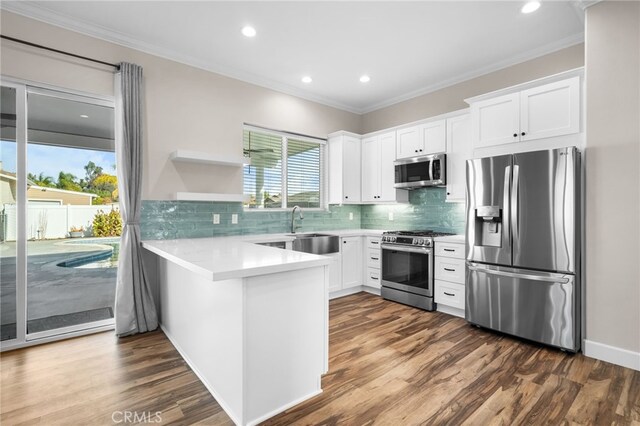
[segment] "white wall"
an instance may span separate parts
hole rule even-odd
[[[313,135],[323,136],[338,130],[360,131],[361,116],[274,91],[66,30],[2,10],[0,17],[2,34],[114,63],[125,61],[136,63],[144,67],[145,87],[145,106],[143,199],[170,199],[176,191],[235,193],[242,192],[242,169],[186,164],[174,164],[168,160],[170,152],[178,148],[230,155],[242,155],[242,122]],[[113,95],[113,75],[110,68],[41,51],[2,40],[1,44],[2,54],[0,73],[6,75],[98,94]]]
[[[640,348],[640,122],[640,2],[604,1],[587,9],[586,20],[587,145],[586,160],[586,296],[587,306],[586,331],[588,340],[638,353]],[[640,354],[638,354],[636,368],[640,369]]]

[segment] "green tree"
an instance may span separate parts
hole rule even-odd
[[[28,177],[27,175],[28,180],[32,182],[38,186],[45,187],[54,187],[56,186],[54,181],[52,177],[48,176],[47,176],[42,172],[37,176],[32,173],[28,173]]]
[[[103,173],[103,167],[97,166],[94,162],[90,161],[84,167],[86,175],[84,181],[90,187],[93,181],[99,176]]]
[[[91,187],[96,193],[104,191],[110,193],[112,193],[117,187],[117,177],[112,175],[105,174],[101,174],[95,178],[91,183]]]
[[[70,173],[66,173],[62,171],[58,174],[58,179],[56,185],[57,188],[67,190],[79,192],[83,190],[77,181],[77,177]]]

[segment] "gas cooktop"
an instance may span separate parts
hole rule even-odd
[[[387,231],[383,233],[382,242],[386,244],[393,244],[417,246],[429,248],[433,246],[433,237],[453,235],[452,233],[438,232],[431,230],[413,230],[411,231]]]
[[[432,230],[412,230],[410,231],[387,231],[382,234],[385,235],[405,236],[428,237],[437,237],[441,236],[456,235],[452,233],[441,232],[437,232]]]

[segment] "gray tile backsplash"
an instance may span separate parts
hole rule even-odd
[[[141,220],[142,239],[168,239],[250,234],[285,233],[290,231],[291,211],[244,211],[241,203],[144,200],[142,205]],[[411,191],[408,204],[378,205],[331,205],[327,211],[304,211],[304,221],[296,220],[297,232],[305,232],[338,229],[429,229],[458,233],[464,233],[464,205],[459,203],[445,203],[446,192],[444,188],[425,188]],[[220,215],[220,224],[213,225],[213,213]],[[238,224],[232,224],[232,214],[238,214]],[[389,220],[389,212],[393,212],[393,221]],[[349,220],[349,213],[353,213],[353,219]]]

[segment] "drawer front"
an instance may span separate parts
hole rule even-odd
[[[367,286],[377,288],[381,288],[380,279],[380,273],[379,269],[371,268],[367,268],[367,272],[366,283]]]
[[[452,243],[436,242],[435,244],[436,248],[435,253],[436,256],[442,256],[461,259],[465,258],[465,244]]]
[[[461,284],[465,284],[465,261],[462,259],[450,258],[435,256],[435,269],[434,276],[436,280],[442,280]]]
[[[367,247],[373,249],[380,249],[381,239],[380,237],[367,237]]]
[[[461,284],[457,284],[436,280],[435,283],[435,293],[434,297],[436,303],[445,305],[464,310],[465,308],[465,286]]]
[[[367,266],[369,267],[376,268],[380,269],[380,263],[381,253],[379,249],[368,249],[367,252]]]

